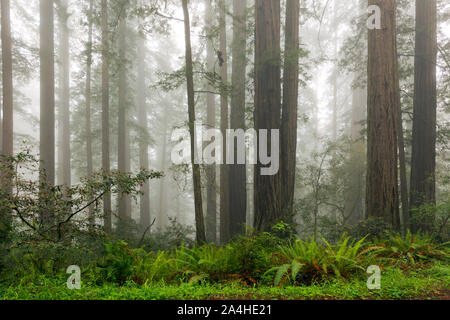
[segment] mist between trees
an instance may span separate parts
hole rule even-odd
[[[1,0],[2,100],[2,229],[6,235],[18,223],[41,235],[52,229],[51,238],[64,238],[63,228],[82,228],[127,238],[132,232],[137,240],[185,225],[188,238],[197,242],[227,243],[231,238],[254,231],[270,231],[279,223],[288,223],[300,238],[323,235],[336,241],[344,231],[364,234],[364,225],[401,232],[427,232],[441,239],[448,239],[449,202],[450,44],[449,2],[438,0],[419,1],[371,0],[367,1],[183,0],[145,1]]]

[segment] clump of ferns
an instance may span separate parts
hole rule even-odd
[[[266,274],[275,274],[274,279],[274,285],[278,286],[281,284],[310,284],[316,282],[320,282],[331,277],[346,278],[350,275],[354,275],[365,271],[364,267],[368,262],[370,255],[368,250],[363,250],[364,239],[357,241],[350,238],[344,235],[336,245],[330,245],[323,237],[321,243],[312,238],[308,241],[298,239],[293,243],[289,245],[279,247],[279,254],[285,258],[289,262],[269,269]]]

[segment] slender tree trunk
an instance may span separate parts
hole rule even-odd
[[[217,239],[217,197],[216,174],[216,164],[206,166],[207,190],[207,202],[206,219],[206,237],[208,242],[216,243]],[[209,93],[214,91],[213,87],[209,82],[206,87],[207,95],[207,129],[216,129],[216,114],[215,97],[214,93]],[[208,72],[214,73],[215,71],[216,54],[214,50],[214,45],[212,39],[208,39],[207,44],[207,68]],[[209,29],[213,26],[213,14],[211,0],[205,0],[205,25],[209,35]]]
[[[118,119],[118,170],[122,172],[127,172],[129,171],[127,163],[128,154],[127,149],[127,137],[128,133],[127,126],[127,94],[126,71],[126,57],[125,53],[126,47],[126,22],[124,17],[121,17],[119,24],[119,89],[118,108],[119,112]],[[129,196],[125,194],[121,194],[118,199],[119,219],[125,220],[132,217],[128,209],[130,200]]]
[[[109,71],[109,35],[108,12],[108,4],[107,0],[102,0],[101,5],[102,7],[101,11],[102,33],[102,165],[103,169],[106,174],[110,174],[110,147],[109,118],[109,93],[110,89],[109,78],[110,78]],[[112,229],[111,200],[111,193],[106,193],[103,200],[104,204],[104,228],[106,233],[111,233]]]
[[[246,67],[247,13],[247,0],[233,0],[233,35],[232,54],[233,58],[232,63],[232,89],[231,100],[230,129],[237,130],[245,130],[246,127],[245,122],[245,87]],[[232,165],[229,165],[229,201],[230,223],[230,236],[233,237],[240,234],[244,234],[245,229],[247,205],[246,180],[246,164],[237,164],[237,143],[233,143],[235,147],[234,152],[235,158]],[[228,141],[229,147],[233,141]]]
[[[196,235],[196,239],[197,243],[206,243],[205,227],[203,215],[203,209],[201,189],[201,182],[200,169],[199,165],[195,163],[197,150],[195,136],[195,121],[196,117],[195,112],[195,97],[193,75],[192,51],[191,40],[190,21],[188,7],[188,0],[182,0],[182,4],[184,16],[184,20],[186,49],[186,70],[187,88],[189,119],[189,127],[191,143],[191,159],[193,176],[195,207]]]
[[[163,177],[158,181],[160,182],[159,195],[159,215],[158,219],[159,221],[159,225],[162,230],[166,229],[168,225],[168,221],[167,198],[167,192],[166,187],[167,177]],[[160,167],[162,172],[165,172],[167,164],[167,154],[168,132],[167,134],[168,126],[168,114],[169,114],[168,110],[164,113],[163,128],[163,134],[162,141],[163,143],[161,149],[161,155],[160,160],[161,162]]]
[[[281,96],[280,43],[280,1],[274,0],[256,0],[255,10],[256,14],[255,57],[255,108],[254,117],[256,130],[266,129],[273,134],[272,130],[276,130],[280,129],[281,121]],[[280,173],[265,176],[261,174],[262,165],[259,153],[261,145],[261,141],[259,141],[258,152],[258,163],[255,167],[255,223],[254,227],[260,231],[271,231],[271,227],[275,224],[279,222],[282,217],[281,198],[282,198]],[[267,150],[273,154],[271,139],[268,139],[268,143]]]
[[[437,106],[436,97],[437,26],[437,15],[436,0],[418,1],[416,3],[416,36],[415,59],[415,78],[414,109],[411,170],[411,188],[410,193],[411,207],[416,208],[426,204],[435,204],[436,200],[435,194],[436,184],[435,178],[436,162],[436,110]],[[413,231],[423,230],[424,231],[431,231],[435,217],[423,217],[421,222],[415,223],[412,227]]]
[[[392,225],[395,230],[399,230],[400,226],[399,209],[397,146],[397,133],[398,129],[397,110],[399,101],[396,81],[398,76],[396,42],[396,0],[370,0],[368,5],[376,5],[380,7],[382,24],[381,29],[369,30],[368,56],[368,163],[366,197],[367,213],[369,217],[381,218]]]
[[[12,50],[11,32],[10,11],[10,0],[1,0],[1,33],[2,55],[2,78],[3,100],[2,135],[2,154],[8,156],[13,156],[13,81]]]
[[[400,93],[400,85],[399,78],[397,78],[397,91],[399,92],[398,96],[399,98],[397,119],[398,123],[398,146],[400,174],[400,190],[402,209],[401,221],[404,234],[406,231],[409,227],[409,211],[408,186],[406,170],[406,162],[405,147],[403,125],[403,120],[401,104]]]
[[[141,169],[149,170],[148,137],[148,119],[146,97],[146,67],[145,60],[146,56],[145,39],[144,37],[139,35],[138,44],[138,81],[137,85],[138,93],[137,91],[139,113],[140,141],[139,145],[140,163]],[[150,201],[150,185],[148,181],[141,188],[142,195],[140,197],[140,225],[143,233],[151,224]]]
[[[67,10],[68,6],[68,0],[62,0],[60,3],[59,22],[60,26],[60,36],[59,40],[60,46],[60,63],[59,86],[59,109],[58,120],[59,130],[58,175],[58,185],[63,185],[66,187],[71,187],[71,168],[70,133],[70,62],[69,43],[68,14]]]
[[[54,186],[55,180],[55,91],[54,52],[54,21],[53,10],[54,1],[50,0],[40,0],[40,158],[41,182]],[[47,225],[51,223],[53,214],[51,210],[51,205],[45,204],[41,200],[41,219],[42,223]],[[45,197],[48,191],[43,188],[41,191],[41,197]]]
[[[90,0],[89,9],[88,19],[89,23],[88,32],[87,53],[86,72],[85,102],[86,104],[85,116],[86,120],[86,150],[87,176],[90,177],[93,175],[93,162],[92,139],[91,112],[91,85],[92,63],[93,32],[93,10],[94,0]],[[90,225],[93,226],[95,222],[93,207],[91,206],[89,209],[89,217]]]
[[[293,212],[296,164],[297,140],[298,106],[298,101],[299,71],[298,67],[299,59],[299,24],[300,0],[288,0],[286,10],[286,26],[284,78],[281,133],[281,175],[283,191],[282,208],[286,222],[293,222]]]
[[[4,156],[13,156],[13,78],[11,28],[10,15],[10,4],[9,0],[1,0],[1,34],[2,56],[2,79],[3,99],[2,103],[3,111],[3,116],[0,122],[2,122],[1,131],[1,137],[2,141],[1,154]],[[0,239],[4,238],[8,231],[11,220],[11,212],[6,208],[0,208]],[[9,176],[10,173],[4,167],[0,175],[0,184],[5,196],[11,195],[12,190],[12,182]]]
[[[227,243],[230,239],[230,212],[229,205],[230,207],[229,186],[229,168],[226,162],[227,144],[226,135],[226,131],[229,127],[229,119],[228,114],[229,110],[228,101],[228,93],[224,90],[221,94],[221,100],[220,104],[221,112],[221,131],[224,138],[223,147],[224,145],[223,154],[223,163],[220,168],[220,243]],[[227,46],[226,11],[225,0],[219,0],[219,5],[220,19],[219,24],[220,32],[219,36],[220,40],[220,51],[222,55],[223,61],[220,67],[220,73],[221,79],[224,84],[228,84],[228,61]]]

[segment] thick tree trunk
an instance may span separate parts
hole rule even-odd
[[[206,227],[206,237],[208,242],[216,243],[217,237],[217,202],[216,169],[216,164],[206,166],[207,190],[207,194]],[[209,82],[206,87],[207,95],[207,129],[216,129],[216,110],[215,101],[214,88]],[[208,72],[215,73],[215,68],[216,56],[212,39],[208,38],[207,45],[207,68]],[[211,4],[211,0],[205,0],[205,24],[207,31],[213,26],[213,13]]]
[[[228,93],[225,91],[221,93],[221,100],[220,105],[221,111],[221,131],[224,139],[223,146],[224,146],[223,153],[223,163],[220,167],[220,243],[227,243],[230,239],[230,226],[229,179],[229,168],[226,162],[227,144],[226,135],[226,131],[229,127],[229,118],[228,114],[229,110],[228,101]],[[226,11],[225,0],[219,0],[220,22],[219,21],[220,32],[219,36],[220,40],[220,51],[222,55],[223,62],[220,68],[220,73],[221,79],[224,84],[228,84],[228,61],[227,46]]]
[[[279,130],[281,123],[281,81],[280,77],[281,73],[280,66],[280,2],[276,0],[256,0],[255,9],[256,15],[255,56],[255,108],[254,117],[256,130],[267,129],[272,135],[274,129]],[[255,222],[254,227],[260,231],[271,231],[271,227],[282,219],[281,197],[282,199],[280,173],[273,175],[261,175],[261,169],[263,168],[258,150],[258,163],[255,167],[255,187],[254,191],[255,197]],[[268,139],[268,143],[267,150],[273,154],[271,139]],[[258,149],[261,147],[261,141],[259,141]]]
[[[55,180],[55,91],[54,52],[54,21],[53,10],[54,1],[46,0],[40,0],[40,158],[41,182],[54,186]],[[53,217],[51,206],[41,200],[41,221],[44,225],[48,225],[52,223]],[[44,188],[41,191],[41,197],[45,198],[49,191]]]
[[[128,164],[128,160],[127,144],[128,140],[127,119],[127,94],[126,71],[125,64],[126,66],[126,56],[125,52],[126,48],[126,22],[124,17],[121,17],[119,24],[119,85],[118,108],[119,112],[118,119],[118,170],[122,172],[129,172]],[[129,204],[130,200],[129,196],[125,194],[119,195],[118,203],[119,219],[125,220],[132,217],[129,211]]]
[[[245,95],[246,57],[247,23],[246,19],[247,5],[247,0],[233,0],[233,20],[232,69],[232,89],[231,100],[230,129],[239,130],[237,129],[245,130],[246,127],[245,122]],[[247,204],[246,181],[246,164],[237,164],[237,143],[233,143],[235,147],[234,152],[235,158],[232,165],[229,165],[229,201],[230,223],[230,238],[240,234],[244,234],[245,230]],[[229,147],[233,141],[228,141]]]
[[[186,56],[186,70],[187,88],[189,120],[189,127],[191,143],[191,159],[193,175],[194,194],[195,204],[196,237],[197,243],[205,243],[206,241],[205,229],[203,213],[203,209],[201,189],[201,182],[200,169],[199,165],[195,163],[196,156],[195,152],[197,152],[195,137],[195,121],[196,117],[195,112],[195,97],[193,75],[192,51],[191,40],[190,21],[188,7],[188,0],[182,0],[182,4],[184,17]]]
[[[54,29],[53,0],[40,0],[40,79],[41,83],[40,106],[40,147],[41,169],[45,170],[46,178],[47,182],[51,184],[55,183],[55,95],[54,72]]]
[[[140,164],[141,169],[149,170],[148,137],[148,118],[146,98],[146,67],[145,60],[146,56],[145,39],[141,36],[139,36],[138,43],[138,74],[137,81],[138,79],[137,87],[138,91],[137,94],[139,113],[140,140],[139,144]],[[141,188],[142,195],[140,197],[140,225],[143,233],[151,224],[150,205],[150,185],[147,181]]]
[[[109,93],[110,89],[109,78],[110,78],[109,71],[109,36],[108,13],[108,4],[107,0],[102,0],[101,5],[102,7],[101,11],[102,33],[102,168],[106,174],[110,174],[110,147],[109,118]],[[111,198],[111,193],[106,193],[103,200],[104,212],[104,228],[106,233],[111,233],[112,229]]]
[[[68,7],[68,0],[62,0],[60,3],[59,22],[60,26],[60,37],[59,41],[60,45],[59,49],[60,55],[59,89],[59,114],[58,114],[59,137],[58,168],[58,185],[63,185],[67,187],[71,187],[71,172],[70,127],[70,63],[69,42],[68,15],[67,9]]]
[[[88,19],[89,23],[88,32],[87,53],[86,72],[85,102],[86,104],[85,116],[86,134],[86,152],[87,176],[89,177],[93,175],[93,162],[92,139],[91,112],[91,85],[92,63],[93,32],[93,10],[94,0],[90,0],[89,9]],[[89,209],[89,218],[90,224],[92,227],[95,223],[95,219],[92,205]]]
[[[392,225],[395,230],[400,229],[399,207],[397,145],[397,132],[398,128],[397,111],[399,100],[396,82],[398,77],[396,39],[396,0],[370,0],[368,5],[376,5],[380,7],[382,24],[381,29],[369,30],[368,54],[368,163],[366,197],[366,203],[367,213],[369,217],[381,218]]]
[[[284,219],[288,222],[293,222],[293,212],[296,164],[297,140],[298,106],[298,101],[299,71],[298,67],[299,59],[299,24],[300,0],[288,0],[286,10],[286,20],[284,73],[284,77],[282,113],[281,134],[281,176],[283,191],[282,207]]]
[[[411,207],[418,207],[424,204],[435,204],[435,186],[436,150],[436,72],[437,50],[437,15],[436,0],[418,0],[416,3],[416,37],[415,60],[415,77],[414,110],[412,148],[411,179],[411,188],[410,193]],[[415,231],[421,230],[426,231],[431,230],[434,219],[433,217],[427,217],[421,222],[411,227]]]
[[[163,230],[167,229],[168,224],[167,195],[166,184],[167,186],[167,177],[162,177],[159,181],[160,185],[159,190],[159,215],[158,217],[159,227]],[[168,131],[168,117],[169,111],[167,110],[163,116],[164,120],[163,121],[163,129],[162,143],[160,155],[160,170],[165,173],[167,166],[167,154],[168,134],[167,129]]]

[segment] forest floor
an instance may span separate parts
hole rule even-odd
[[[310,300],[410,300],[416,299],[427,300],[450,300],[450,265],[437,262],[429,265],[413,268],[406,270],[390,267],[381,272],[381,290],[369,290],[366,283],[367,279],[362,277],[349,280],[338,280],[305,286],[269,287],[250,287],[240,283],[210,284],[206,282],[202,283],[173,285],[155,284],[139,285],[132,283],[128,283],[122,286],[111,284],[106,284],[102,286],[83,284],[80,290],[67,290],[65,277],[51,278],[40,276],[34,278],[24,279],[18,284],[7,286],[0,286],[0,299],[7,300],[229,300]]]

